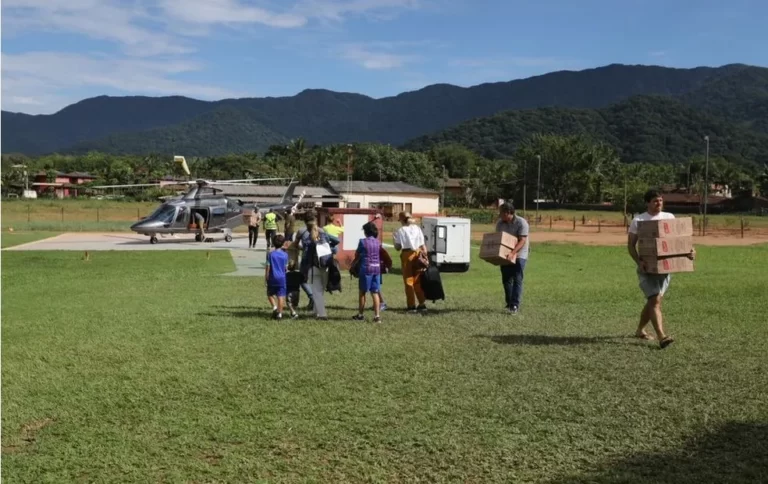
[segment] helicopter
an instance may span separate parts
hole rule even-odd
[[[150,215],[131,225],[130,230],[139,234],[147,235],[151,244],[158,243],[157,235],[195,234],[196,242],[204,242],[195,215],[200,214],[204,221],[204,233],[224,233],[225,242],[231,242],[233,229],[245,223],[243,215],[245,211],[257,211],[265,213],[271,210],[280,213],[294,209],[303,199],[305,192],[301,193],[298,202],[293,202],[293,195],[298,181],[291,180],[279,203],[258,205],[246,203],[223,194],[223,190],[215,186],[232,186],[248,184],[255,181],[282,180],[286,178],[264,178],[260,179],[228,180],[213,181],[200,179],[193,181],[181,182],[191,185],[188,191],[179,197],[165,201]],[[186,173],[190,173],[184,156],[175,156],[174,161],[179,162]],[[134,186],[153,186],[159,184],[143,184]]]

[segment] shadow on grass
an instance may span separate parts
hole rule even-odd
[[[729,422],[714,431],[693,434],[682,447],[667,451],[643,453],[619,460],[605,463],[594,470],[578,476],[569,476],[550,480],[550,484],[568,484],[583,483],[614,484],[636,482],[650,482],[662,484],[725,483],[749,483],[768,482],[768,424],[759,423]]]
[[[616,337],[606,336],[582,337],[584,336],[553,336],[547,335],[525,334],[491,335],[481,335],[473,335],[478,338],[487,338],[498,344],[519,345],[542,346],[556,345],[559,346],[568,346],[592,344],[620,344]]]
[[[232,317],[254,319],[263,319],[272,321],[272,310],[265,308],[250,308],[243,306],[238,306],[242,309],[230,308],[226,308],[217,312],[201,312],[196,315],[202,317],[212,317],[216,318],[225,317]],[[311,321],[316,321],[314,313],[307,311],[301,306],[298,312],[299,316],[298,321],[306,320]],[[345,321],[350,320],[350,318],[328,316],[328,321]],[[289,309],[285,308],[283,312],[283,320],[291,321]]]

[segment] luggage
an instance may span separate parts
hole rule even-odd
[[[328,281],[326,287],[327,292],[332,293],[335,291],[342,292],[341,281],[341,275],[339,267],[338,261],[334,260],[328,269]]]
[[[445,296],[439,270],[437,266],[432,263],[421,276],[421,286],[426,299],[432,301],[433,303],[437,300],[445,300]]]

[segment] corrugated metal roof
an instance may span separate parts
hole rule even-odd
[[[417,194],[437,194],[438,192],[408,184],[403,182],[379,182],[353,181],[349,182],[349,190],[347,189],[348,185],[348,181],[328,181],[328,185],[336,192],[342,194],[348,191],[352,193],[394,193]]]

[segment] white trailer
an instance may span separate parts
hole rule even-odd
[[[445,217],[423,217],[421,227],[425,237],[427,250],[441,272],[465,272],[469,269],[470,263],[471,220],[467,218]]]

